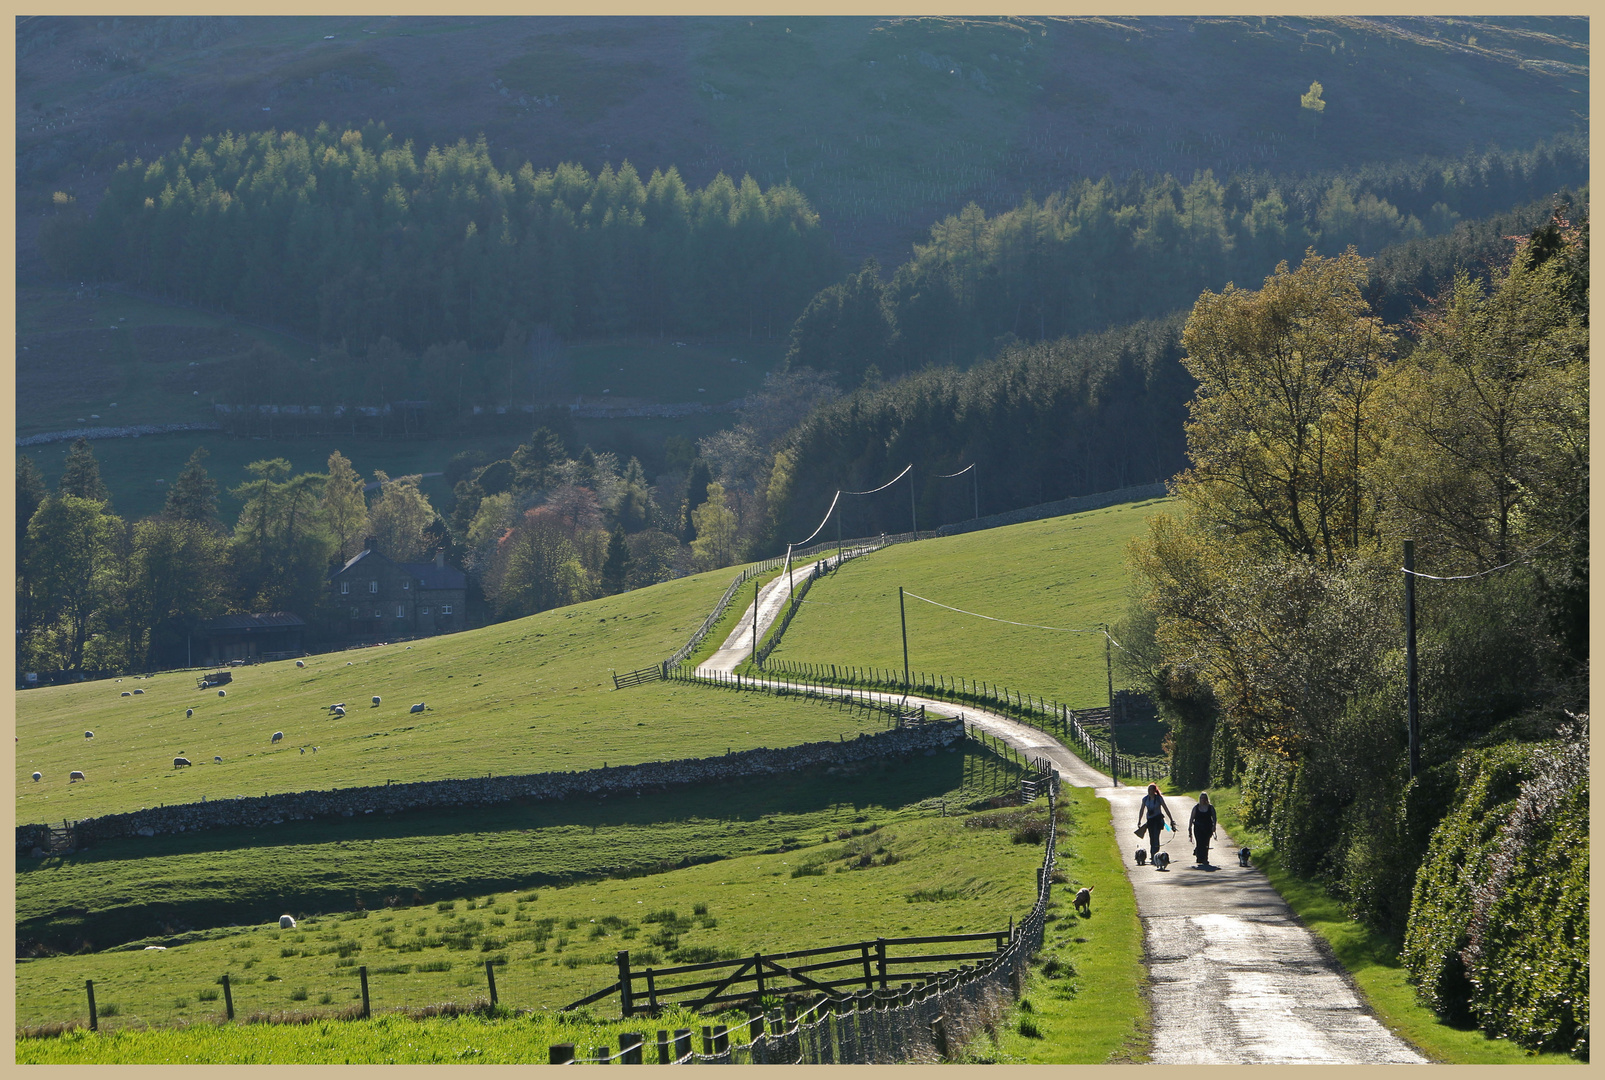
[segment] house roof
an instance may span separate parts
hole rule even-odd
[[[432,562],[397,564],[419,580],[421,589],[466,589],[466,575],[461,571],[449,566],[437,567]]]
[[[214,632],[264,631],[297,628],[303,628],[307,625],[299,616],[285,612],[227,615],[202,621],[196,625],[195,632],[199,633]]]
[[[369,549],[358,553],[339,568],[328,575],[330,580],[337,578],[363,560],[371,557],[390,562],[399,569],[420,581],[420,588],[433,590],[446,589],[466,589],[466,574],[450,566],[438,567],[432,562],[414,563],[395,563],[376,551]]]

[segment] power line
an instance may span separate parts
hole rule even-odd
[[[1091,629],[1080,629],[1060,628],[1037,624],[1031,624],[989,616],[954,607],[905,591],[907,596],[954,612],[996,622],[1023,627],[1079,634],[1108,634],[1103,628]]]
[[[1445,576],[1430,575],[1401,567],[1401,571],[1408,576],[1438,581],[1449,581],[1470,580],[1505,570],[1524,561],[1537,551],[1565,535],[1569,529],[1587,516],[1588,511],[1584,510],[1563,529],[1527,551],[1520,554],[1507,563],[1479,572],[1465,575]]]
[[[953,474],[938,474],[935,478],[954,478],[962,475],[974,469],[975,463],[972,462],[971,464]]]
[[[839,494],[857,495],[865,495],[877,493],[891,486],[897,482],[913,468],[911,463],[895,477],[891,480],[877,488],[866,491],[850,491],[844,490],[839,492]]]

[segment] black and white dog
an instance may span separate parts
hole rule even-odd
[[[1170,856],[1163,850],[1154,855],[1153,862],[1157,869],[1162,870],[1166,870],[1170,861]]]
[[[1140,847],[1135,850],[1135,861],[1138,866],[1146,865],[1148,854],[1146,849]]]
[[[1251,852],[1249,848],[1245,847],[1239,850],[1238,855],[1239,865],[1243,867],[1247,867],[1251,866],[1250,858]]]

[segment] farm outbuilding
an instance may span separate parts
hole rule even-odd
[[[202,621],[191,633],[191,663],[214,665],[234,660],[274,660],[303,655],[306,624],[299,616],[285,612],[229,615]]]

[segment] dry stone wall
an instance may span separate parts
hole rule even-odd
[[[82,820],[70,825],[74,848],[125,837],[180,833],[223,827],[268,827],[309,819],[399,812],[436,807],[485,805],[516,800],[543,800],[652,791],[680,785],[726,781],[860,761],[932,752],[964,738],[963,721],[930,721],[837,742],[817,742],[779,749],[759,748],[716,757],[647,763],[574,772],[447,780],[292,793],[169,806]],[[52,828],[42,823],[16,826],[17,852],[39,854],[49,850]]]

